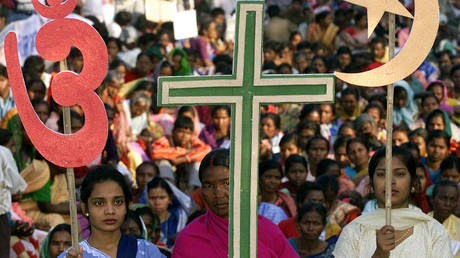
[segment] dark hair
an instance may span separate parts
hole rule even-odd
[[[280,7],[277,5],[270,5],[267,10],[267,12],[270,18],[271,17],[279,16],[281,11]]]
[[[107,46],[109,42],[114,42],[117,46],[120,52],[122,49],[122,43],[120,39],[118,38],[113,37],[109,37],[106,41]]]
[[[265,118],[271,119],[274,123],[275,127],[278,129],[280,129],[281,124],[280,117],[278,114],[272,113],[263,113],[261,117],[261,121]]]
[[[460,64],[457,64],[453,66],[450,71],[450,77],[452,77],[454,73],[458,70],[460,70]]]
[[[0,128],[0,145],[5,146],[10,141],[12,137],[12,133],[5,129]]]
[[[427,145],[432,141],[435,139],[440,138],[444,140],[448,149],[450,148],[450,138],[448,134],[444,131],[438,130],[434,130],[430,132],[429,133],[426,140],[426,145]]]
[[[128,219],[132,219],[138,226],[140,230],[140,232],[143,232],[144,229],[143,228],[141,220],[139,215],[135,212],[129,209],[128,210],[125,219],[125,223]],[[134,235],[137,237],[142,237],[140,236]]]
[[[214,17],[218,16],[219,15],[225,15],[225,11],[221,8],[213,8],[211,11],[211,16]]]
[[[187,219],[186,225],[190,224],[193,221],[197,218],[205,214],[206,214],[207,211],[205,210],[196,210],[196,211],[189,215]]]
[[[344,54],[349,54],[351,57],[352,53],[349,47],[347,46],[342,46],[338,48],[336,53],[336,57],[337,56]]]
[[[384,109],[383,111],[382,107],[377,104],[373,103],[371,103],[367,105],[363,111],[363,113],[368,113],[369,110],[373,108],[378,110],[380,114],[380,117],[383,118],[384,114]],[[377,120],[376,122],[378,122]]]
[[[84,123],[84,117],[80,115],[80,114],[73,110],[70,110],[70,114],[71,118],[74,118],[78,120],[82,123],[82,126]],[[61,113],[59,117],[59,119],[57,123],[58,124],[58,128],[62,131],[64,130],[64,120],[63,113]]]
[[[8,79],[8,75],[7,70],[5,66],[0,64],[0,76]]]
[[[137,216],[141,217],[144,215],[146,215],[151,216],[152,220],[153,228],[153,230],[156,230],[160,225],[160,221],[158,215],[154,214],[151,208],[149,207],[140,207],[134,210]]]
[[[269,160],[265,160],[260,163],[259,164],[259,180],[267,170],[276,169],[280,172],[281,178],[283,175],[283,173],[281,165],[278,161],[271,159]]]
[[[203,159],[200,164],[199,171],[199,178],[202,183],[202,179],[204,171],[209,167],[214,166],[224,166],[228,168],[230,168],[230,151],[227,149],[217,148],[212,151],[206,155]]]
[[[393,129],[393,133],[397,132],[398,131],[405,133],[409,139],[409,136],[411,132],[407,125],[403,123],[404,124],[402,124],[398,126]]]
[[[130,209],[128,208],[129,204],[132,199],[130,188],[126,182],[124,176],[117,170],[109,166],[105,165],[100,165],[90,169],[88,173],[85,177],[82,183],[81,188],[81,192],[80,199],[84,204],[88,205],[88,200],[92,193],[94,189],[95,184],[96,184],[108,181],[113,181],[117,183],[122,189],[125,199],[126,210]]]
[[[346,128],[350,128],[355,132],[357,131],[354,128],[354,126],[352,122],[348,121],[345,122],[340,126],[338,131],[338,135],[341,135],[342,131]]]
[[[297,198],[296,200],[298,208],[299,207],[301,207],[305,199],[311,191],[321,191],[323,194],[325,198],[326,195],[324,189],[319,183],[307,181],[297,188]]]
[[[351,95],[355,96],[355,97],[358,102],[360,98],[359,89],[358,91],[357,87],[350,86],[346,88],[347,89],[342,90],[341,94],[342,98],[341,96],[342,100],[344,96],[347,95]]]
[[[313,131],[315,135],[321,134],[320,133],[320,125],[316,124],[315,122],[309,121],[301,121],[297,126],[297,133],[300,134],[303,129],[307,129]]]
[[[322,20],[326,18],[330,13],[329,11],[323,11],[319,13],[315,16],[315,22],[318,23]]]
[[[300,147],[299,141],[299,137],[298,135],[294,133],[289,133],[291,134],[285,134],[281,139],[279,143],[279,145],[280,147],[286,144],[290,143],[296,145],[299,149]]]
[[[195,109],[191,106],[181,106],[178,111],[178,116],[182,116],[184,113],[191,112],[195,118],[196,114]]]
[[[431,120],[435,117],[436,117],[440,116],[442,119],[445,127],[447,127],[447,122],[444,117],[444,111],[443,111],[440,109],[436,109],[432,111],[426,116],[425,122],[427,126]]]
[[[419,157],[420,155],[420,151],[418,145],[416,143],[412,142],[408,141],[410,142],[407,142],[401,145],[400,147],[404,148],[405,150],[410,151],[415,150],[418,154]]]
[[[347,146],[347,142],[351,139],[349,136],[341,136],[337,138],[336,137],[335,143],[334,141],[333,148],[334,152],[337,152],[337,149],[341,147],[345,147]]]
[[[425,92],[421,97],[421,101],[422,107],[423,105],[427,99],[432,98],[434,98],[437,103],[440,104],[440,101],[431,91],[430,91]]]
[[[121,11],[115,14],[114,20],[117,24],[121,26],[125,26],[129,24],[131,22],[132,16],[130,12],[126,11]]]
[[[306,159],[303,157],[297,154],[292,154],[294,155],[290,155],[285,162],[285,174],[287,174],[292,166],[295,164],[299,163],[303,165],[306,169],[308,169],[308,165]]]
[[[39,83],[41,86],[44,93],[46,93],[46,87],[44,83],[40,78],[36,77],[31,79],[26,82],[26,89],[29,90],[30,90],[31,86],[35,83]]]
[[[145,161],[141,163],[136,169],[136,175],[142,168],[146,167],[150,166],[150,167],[154,168],[154,169],[156,172],[158,176],[160,172],[159,168],[156,163],[149,161]]]
[[[369,152],[369,148],[364,140],[358,137],[354,138],[352,138],[347,141],[346,149],[347,151],[347,155],[350,151],[351,144],[355,143],[359,143],[365,147],[368,152]]]
[[[457,194],[457,198],[459,196],[459,192],[458,187],[456,182],[449,180],[442,180],[435,184],[432,195],[433,199],[435,199],[437,194],[439,193],[439,189],[442,187],[446,187],[448,186],[454,188]]]
[[[320,184],[326,192],[329,188],[337,197],[337,195],[339,191],[339,183],[336,177],[335,177],[331,175],[320,175],[316,180],[316,182]]]
[[[183,116],[178,116],[174,124],[173,131],[179,129],[188,129],[192,131],[194,131],[194,125],[192,119],[186,116],[185,116],[181,115]]]
[[[306,104],[302,109],[299,118],[299,120],[302,121],[310,114],[314,112],[318,112],[320,117],[321,117],[321,110],[319,105],[317,104]]]
[[[58,232],[65,231],[71,234],[71,226],[68,224],[63,223],[55,226],[49,233],[49,240],[51,240],[53,238],[54,234]]]
[[[317,212],[322,218],[322,222],[324,227],[325,226],[327,222],[327,210],[320,204],[316,202],[309,202],[305,204],[299,209],[299,211],[296,219],[298,223],[299,222],[300,222],[302,218],[306,213],[311,212]]]
[[[384,47],[386,44],[385,39],[381,37],[377,37],[373,39],[370,44],[371,46],[375,44],[382,44]]]
[[[441,175],[445,170],[452,169],[456,169],[460,174],[460,158],[458,157],[449,155],[449,156],[444,159],[441,163],[440,167],[440,171]]]
[[[399,157],[402,163],[406,165],[411,177],[411,185],[415,184],[417,179],[416,172],[416,162],[413,157],[411,153],[401,147],[396,146],[392,146],[392,157]],[[373,183],[373,179],[375,171],[380,161],[385,158],[386,154],[386,146],[378,150],[371,158],[369,162],[368,171],[371,187]]]
[[[340,169],[340,167],[339,163],[335,160],[326,158],[326,159],[321,160],[317,166],[317,177],[323,176],[322,175],[326,172],[328,168],[334,165],[338,166]]]
[[[315,135],[308,139],[305,150],[308,151],[310,147],[313,142],[313,141],[317,140],[321,140],[325,142],[327,147],[327,152],[329,153],[330,148],[329,143],[329,141],[321,135]]]
[[[280,71],[284,68],[288,68],[290,71],[290,73],[292,73],[292,69],[291,65],[285,62],[281,64],[280,64],[278,68],[277,67],[277,72],[280,73],[282,72]]]
[[[147,183],[147,193],[152,189],[160,188],[165,190],[172,201],[173,197],[173,193],[171,188],[167,182],[166,181],[166,180],[158,176],[156,177],[155,177]]]
[[[427,137],[427,131],[423,128],[418,128],[416,129],[410,133],[409,138],[413,137],[414,136],[422,137],[425,140]]]
[[[218,110],[225,110],[227,112],[228,116],[231,116],[231,110],[229,106],[227,105],[215,105],[217,106],[213,106],[211,110],[211,117],[214,117],[216,114]]]
[[[33,71],[37,73],[43,73],[45,69],[45,64],[43,58],[37,55],[33,55],[28,57],[27,57],[25,61],[24,62],[23,69],[29,71]]]

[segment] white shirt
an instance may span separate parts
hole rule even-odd
[[[0,215],[9,212],[11,209],[11,195],[16,194],[26,189],[27,184],[24,180],[20,175],[17,168],[15,161],[10,150],[4,146],[0,146]]]

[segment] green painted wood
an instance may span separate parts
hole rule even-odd
[[[245,1],[239,0],[237,4],[237,16],[234,54],[233,75],[219,76],[201,76],[159,77],[158,101],[159,105],[173,105],[228,104],[232,105],[232,126],[231,165],[229,245],[229,257],[256,257],[257,237],[257,178],[259,126],[259,104],[264,103],[293,103],[332,102],[334,96],[333,81],[333,74],[315,75],[288,75],[262,76],[261,74],[263,15],[263,1]],[[244,42],[240,41],[240,37],[244,37]]]

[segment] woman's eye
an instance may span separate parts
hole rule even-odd
[[[101,201],[97,201],[93,204],[95,204],[95,206],[102,206],[103,204],[103,202]]]
[[[119,206],[123,204],[125,202],[122,200],[115,200],[115,204]]]

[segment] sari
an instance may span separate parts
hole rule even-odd
[[[276,205],[283,209],[283,210],[288,217],[295,217],[297,214],[297,207],[295,202],[293,198],[284,192],[278,191],[277,196],[278,196],[275,202],[273,203]]]
[[[191,223],[178,235],[173,252],[172,258],[205,257],[221,258],[228,257],[228,220],[220,217],[208,209],[208,212],[196,219]],[[299,257],[298,255],[277,227],[267,219],[259,215],[258,222],[257,256],[266,258],[285,257]]]
[[[313,255],[309,256],[305,256],[308,258],[333,258],[333,257],[332,253],[335,247],[335,242],[328,242],[328,244],[326,248],[323,252]],[[297,253],[299,252],[297,244],[295,240],[295,238],[290,238],[288,241]]]
[[[397,230],[404,230],[413,227],[413,233],[406,239],[395,247],[390,253],[390,257],[442,257],[449,258],[453,257],[452,255],[448,233],[444,227],[438,222],[413,205],[409,205],[409,208],[391,209],[392,217],[392,226]],[[376,231],[386,225],[385,220],[385,209],[378,209],[370,213],[360,216],[344,228],[337,242],[333,254],[336,258],[349,257],[371,257],[376,249]]]
[[[117,258],[141,258],[145,257],[160,258],[165,258],[164,254],[161,254],[159,250],[156,246],[151,243],[147,241],[142,239],[138,239],[134,236],[122,234],[118,244],[117,253]],[[93,247],[85,240],[81,242],[80,241],[79,246],[83,248],[83,257],[88,258],[110,258],[110,256],[97,249]],[[58,258],[65,258],[70,248],[69,248],[58,256]]]

